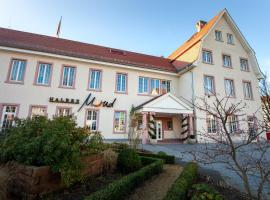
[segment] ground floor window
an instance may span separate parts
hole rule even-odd
[[[57,116],[70,116],[71,114],[71,108],[67,107],[58,107],[56,113]]]
[[[0,131],[3,132],[4,132],[14,124],[14,120],[17,114],[18,106],[10,105],[5,105],[7,106],[3,106],[2,114],[1,119],[1,124]]]
[[[257,123],[256,125],[257,121],[257,118],[254,116],[249,116],[247,117],[248,127],[248,131],[250,135],[251,136],[255,136],[257,132]]]
[[[228,121],[226,122],[228,122],[228,126],[230,133],[237,133],[239,130],[238,117],[235,115],[230,116],[228,117]]]
[[[115,111],[114,118],[114,132],[119,133],[123,133],[125,132],[126,122],[126,112],[124,111]]]
[[[208,133],[216,133],[217,131],[217,122],[216,117],[210,114],[208,114],[207,117],[206,122],[207,120],[207,129]]]
[[[98,129],[98,121],[97,123],[98,119],[98,111],[96,110],[87,110],[86,113],[86,126],[89,127],[90,130],[93,131],[97,131]]]
[[[168,120],[167,121],[167,126],[168,130],[173,130],[173,121],[174,120],[170,119]]]
[[[32,118],[34,116],[46,116],[47,114],[47,107],[43,106],[31,106],[30,111],[30,117]]]

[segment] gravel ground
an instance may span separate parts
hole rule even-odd
[[[176,179],[180,174],[183,168],[179,165],[164,165],[164,171],[160,174],[156,176],[147,181],[141,186],[134,191],[132,195],[127,198],[129,200],[162,200],[165,196],[167,192]]]

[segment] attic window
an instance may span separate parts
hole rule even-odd
[[[121,55],[125,56],[126,54],[126,52],[121,50],[114,49],[110,49],[110,53],[114,54]]]

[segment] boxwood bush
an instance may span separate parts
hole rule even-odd
[[[138,153],[140,156],[149,157],[162,159],[164,160],[166,164],[174,164],[175,162],[175,157],[170,155],[168,155],[165,153],[161,153],[159,152],[158,154],[148,153],[142,152],[138,152]]]
[[[189,162],[184,168],[182,172],[175,182],[172,186],[167,193],[166,198],[165,196],[164,200],[177,200],[182,199],[180,200],[185,200],[187,199],[188,191],[191,187],[194,182],[195,181],[198,174],[198,166],[196,163],[192,162]]]
[[[126,148],[128,149],[122,149],[119,154],[118,156],[117,165],[118,169],[123,173],[128,173],[133,172],[137,170],[142,167],[141,159],[137,153],[134,149]]]
[[[126,199],[127,196],[138,186],[146,180],[155,175],[159,173],[163,170],[163,166],[164,162],[163,160],[145,157],[142,159],[144,163],[151,163],[143,167],[139,170],[127,175],[120,179],[113,182],[103,189],[98,191],[91,195],[85,198],[85,200],[121,200]]]

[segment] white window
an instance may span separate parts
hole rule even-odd
[[[232,67],[231,56],[227,55],[223,55],[223,66],[226,67]]]
[[[217,41],[223,41],[222,38],[222,32],[217,30],[215,32],[215,37]]]
[[[248,116],[247,118],[248,126],[248,130],[250,135],[252,136],[256,136],[257,132],[257,118],[254,116]]]
[[[13,82],[23,82],[25,71],[26,66],[26,62],[25,60],[21,60],[13,59],[12,61],[10,75],[9,80]]]
[[[114,120],[114,132],[119,133],[123,133],[125,132],[126,124],[125,125],[126,121],[126,112],[122,111],[115,111]]]
[[[96,90],[101,90],[101,71],[99,70],[90,70],[90,76],[89,89]]]
[[[204,82],[205,94],[209,95],[213,95],[215,93],[214,78],[215,77],[209,76],[204,76]]]
[[[229,132],[232,133],[237,133],[239,130],[238,117],[235,115],[231,115],[233,116],[229,116],[227,120],[228,124]]]
[[[38,69],[38,73],[36,83],[42,85],[49,85],[50,83],[51,74],[52,68],[51,64],[41,63],[39,63]]]
[[[207,114],[207,120],[206,118],[207,124],[207,129],[208,133],[216,133],[217,131],[217,122],[216,117],[210,114]]]
[[[71,114],[71,108],[64,107],[61,107],[57,108],[57,113],[56,111],[57,115],[58,116],[70,116]]]
[[[213,63],[212,56],[212,52],[211,51],[203,50],[202,52],[203,58],[203,62],[206,63],[212,64]]]
[[[162,94],[167,93],[171,91],[171,84],[169,80],[162,80],[161,83],[161,92]]]
[[[225,88],[226,96],[229,97],[235,97],[234,83],[233,80],[227,79],[225,79]]]
[[[160,92],[160,80],[158,79],[151,79],[151,94],[154,95],[158,95]]]
[[[122,93],[126,93],[127,91],[127,74],[117,73],[116,76],[116,92]]]
[[[18,108],[17,106],[9,105],[5,105],[7,106],[3,106],[3,110],[1,118],[1,124],[0,131],[3,132],[4,132],[13,125],[14,125],[14,120],[16,116]]]
[[[31,113],[30,117],[37,116],[46,116],[47,112],[47,108],[43,106],[31,106]]]
[[[227,33],[227,43],[230,44],[234,44],[234,42],[233,35],[229,33]]]
[[[93,131],[97,131],[98,129],[98,111],[96,110],[87,110],[86,113],[87,111],[86,116],[86,126],[89,127],[90,130]]]
[[[249,71],[248,60],[246,59],[242,59],[241,57],[240,62],[240,64],[241,70],[245,71]]]
[[[67,87],[74,87],[75,83],[75,69],[76,71],[75,67],[65,66],[64,65],[63,71],[62,86]]]
[[[139,94],[148,94],[149,92],[149,78],[143,77],[139,77]]]
[[[243,85],[244,95],[245,99],[253,99],[253,95],[252,90],[251,82],[245,81],[243,81]]]

